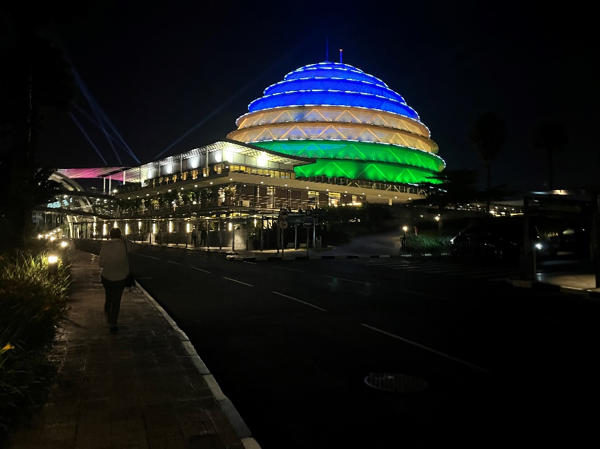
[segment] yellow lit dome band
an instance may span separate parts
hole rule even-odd
[[[422,123],[406,117],[383,111],[377,111],[364,108],[327,106],[300,106],[296,107],[284,107],[260,111],[243,115],[235,122],[239,130],[264,125],[268,125],[276,123],[302,122],[307,123],[321,122],[338,123],[354,123],[371,125],[390,128],[407,132],[428,138],[430,137],[429,129]]]
[[[292,123],[278,123],[234,131],[228,135],[228,138],[254,144],[262,141],[275,140],[339,140],[391,144],[437,154],[438,146],[430,139],[405,132],[377,126],[351,123],[304,123],[294,122]]]

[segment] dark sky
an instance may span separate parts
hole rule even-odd
[[[141,162],[151,161],[191,129],[202,124],[163,155],[174,154],[216,141],[235,128],[235,119],[246,112],[248,103],[261,96],[264,89],[298,67],[325,60],[325,41],[329,38],[329,60],[339,61],[339,48],[344,48],[344,61],[380,78],[405,98],[429,128],[449,169],[482,169],[482,162],[467,141],[468,130],[479,113],[491,110],[506,120],[508,140],[493,166],[493,184],[505,183],[514,189],[541,189],[545,171],[544,157],[532,149],[532,131],[541,120],[552,119],[565,124],[571,140],[555,167],[555,185],[568,188],[596,185],[600,161],[593,133],[598,127],[598,51],[593,34],[593,13],[575,2],[554,9],[548,2],[421,1],[417,2],[337,1],[242,2],[152,1],[93,2],[86,16],[58,29],[61,43],[87,88]],[[68,116],[48,120],[41,152],[42,163],[61,167],[100,166],[104,163]],[[74,112],[110,164],[119,164],[106,140],[82,114]],[[122,155],[124,165],[136,165],[131,158]],[[81,94],[77,105],[90,110]]]

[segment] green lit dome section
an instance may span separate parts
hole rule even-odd
[[[445,168],[445,161],[437,155],[439,146],[430,138],[429,129],[421,122],[416,111],[406,104],[404,98],[392,90],[381,80],[347,64],[330,62],[306,65],[286,75],[283,80],[266,88],[262,97],[249,104],[249,112],[237,119],[237,130],[230,133],[228,138],[288,155],[315,158],[317,163],[295,167],[297,177],[336,177],[389,183],[416,184],[432,181],[431,177]]]

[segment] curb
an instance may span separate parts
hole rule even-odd
[[[530,288],[530,289],[542,292],[564,294],[577,295],[588,298],[599,299],[600,297],[600,292],[594,291],[589,291],[582,288],[567,287],[558,285],[534,281],[530,281],[514,279],[508,279],[508,282],[513,286],[519,288]]]
[[[380,255],[363,255],[349,254],[347,255],[328,255],[292,256],[283,258],[280,256],[264,256],[260,257],[252,256],[238,256],[228,255],[226,259],[231,260],[247,262],[270,261],[282,261],[305,260],[321,260],[354,259],[362,259],[385,258],[391,258],[392,256],[388,254]]]
[[[181,330],[177,324],[152,296],[136,281],[136,287],[164,317],[180,337],[183,345],[194,364],[206,382],[219,406],[239,437],[245,449],[261,449],[260,445],[251,435],[250,430],[233,404],[222,391],[216,380],[198,354],[186,334]]]

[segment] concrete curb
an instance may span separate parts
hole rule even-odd
[[[245,449],[260,449],[260,445],[251,435],[250,430],[233,404],[225,395],[222,391],[216,380],[199,356],[186,334],[179,328],[177,324],[152,296],[136,281],[136,287],[140,292],[144,294],[149,301],[164,317],[180,337],[184,347],[198,370],[202,375],[221,409],[228,420],[241,440]]]
[[[600,292],[595,291],[591,291],[581,288],[568,287],[552,284],[540,282],[514,279],[508,279],[508,282],[515,287],[522,288],[528,288],[542,292],[563,294],[578,295],[584,297],[596,299],[600,299]]]
[[[364,255],[349,254],[345,255],[320,255],[300,256],[286,256],[282,258],[281,256],[252,256],[232,255],[228,255],[226,259],[231,260],[247,262],[252,262],[281,261],[306,260],[317,260],[352,259],[362,259],[385,258],[391,258],[391,255]]]

